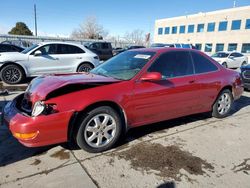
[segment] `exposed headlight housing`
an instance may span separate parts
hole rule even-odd
[[[46,115],[56,113],[58,112],[57,105],[55,104],[46,104],[42,101],[37,101],[34,105],[32,112],[31,116],[32,115],[33,117],[40,116],[38,115],[42,114]]]
[[[38,116],[39,115],[44,111],[45,107],[45,106],[44,102],[40,101],[37,101],[34,105],[32,110],[32,114],[30,114],[34,117]]]

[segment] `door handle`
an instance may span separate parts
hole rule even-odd
[[[55,60],[59,60],[59,58],[55,58]]]
[[[195,80],[190,80],[189,82],[190,84],[195,83]]]
[[[82,59],[82,57],[76,57],[76,59]]]

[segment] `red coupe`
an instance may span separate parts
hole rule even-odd
[[[129,128],[203,112],[211,111],[214,117],[221,118],[228,116],[234,100],[240,97],[243,91],[242,82],[239,73],[225,68],[206,55],[198,51],[189,49],[161,48],[162,49],[140,49],[124,52],[112,58],[89,73],[78,73],[67,75],[50,75],[39,77],[33,80],[25,92],[6,105],[4,109],[4,118],[13,134],[24,146],[34,147],[73,141],[77,143],[81,148],[90,152],[100,152],[111,148]]]

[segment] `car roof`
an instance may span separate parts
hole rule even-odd
[[[84,46],[78,43],[70,42],[55,41],[52,42],[41,42],[37,44],[41,45],[52,44],[66,44],[71,45],[82,46]]]
[[[138,51],[147,52],[151,52],[162,53],[172,51],[191,51],[200,52],[200,51],[195,49],[181,48],[167,47],[163,48],[165,47],[158,47],[154,48],[143,48],[133,49],[129,51]]]

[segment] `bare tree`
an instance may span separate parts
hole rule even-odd
[[[92,17],[87,17],[85,21],[81,24],[80,24],[79,28],[74,30],[71,35],[73,38],[86,39],[101,39],[105,38],[108,34],[108,32],[103,29],[103,26],[98,23],[96,17],[90,16]]]
[[[128,43],[140,45],[144,45],[145,43],[145,34],[143,30],[138,29],[134,30],[135,31],[125,33],[124,38]]]

